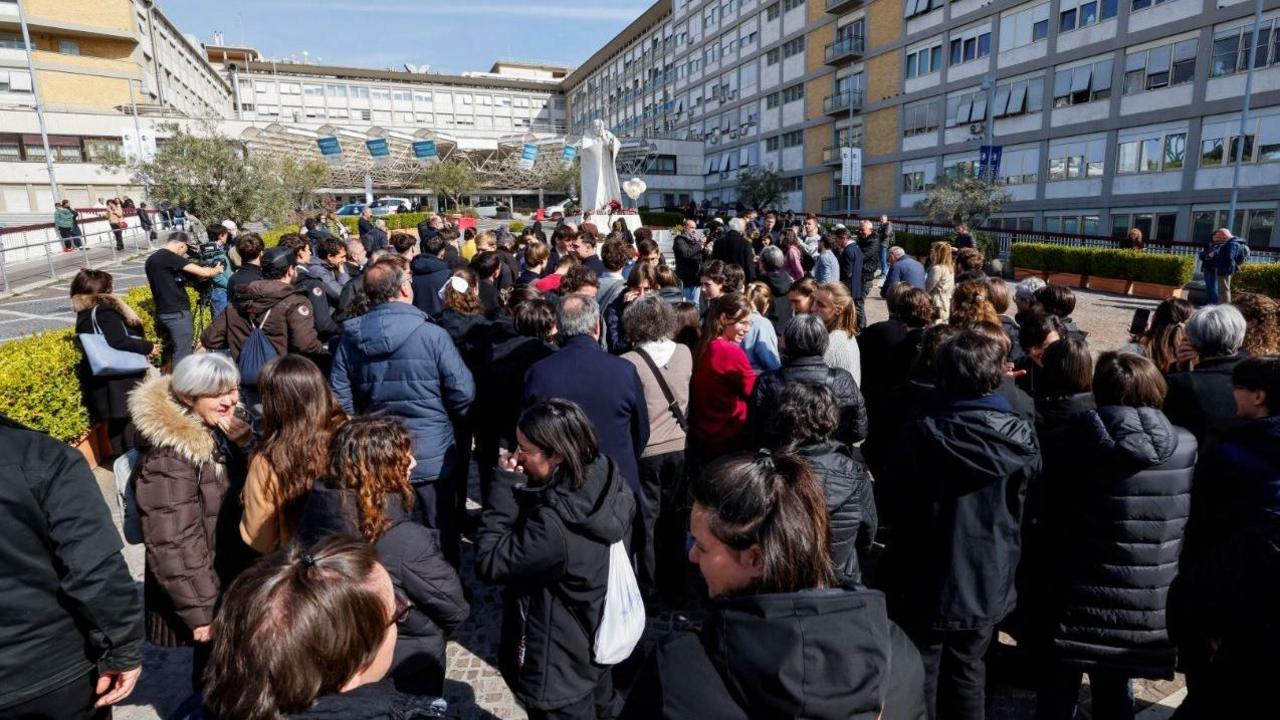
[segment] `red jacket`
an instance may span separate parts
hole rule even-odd
[[[698,360],[691,379],[690,402],[690,437],[700,450],[711,456],[738,449],[745,438],[749,402],[757,376],[741,346],[718,337],[712,341]]]

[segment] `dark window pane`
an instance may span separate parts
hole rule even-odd
[[[1151,6],[1153,0],[1133,0],[1132,5],[1132,9],[1135,11],[1147,8]]]
[[[1211,138],[1202,141],[1202,153],[1200,164],[1202,167],[1209,166],[1217,166],[1223,163],[1224,147],[1222,138]]]
[[[963,41],[959,39],[951,40],[950,51],[950,65],[960,65],[963,47]]]
[[[1043,20],[1036,22],[1033,26],[1032,41],[1034,42],[1045,39],[1047,36],[1047,30],[1048,20]]]
[[[1176,227],[1176,214],[1163,213],[1156,216],[1156,225],[1153,239],[1160,241],[1173,241]]]
[[[1079,26],[1082,27],[1093,24],[1097,22],[1097,7],[1096,2],[1089,2],[1080,6],[1079,11]]]
[[[1076,28],[1076,18],[1077,10],[1074,8],[1061,12],[1059,32],[1063,32],[1072,30]]]
[[[990,51],[990,33],[984,33],[978,37],[978,49],[977,53],[979,57],[983,57],[989,55]],[[1261,46],[1265,49],[1265,45]]]
[[[969,38],[964,40],[963,53],[963,61],[967,62],[975,59],[977,43],[976,38]]]
[[[1101,0],[1100,20],[1107,20],[1115,17],[1117,13],[1118,0]]]
[[[1219,76],[1235,73],[1240,36],[1235,34],[1214,40],[1212,76]]]

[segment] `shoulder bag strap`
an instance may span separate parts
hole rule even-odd
[[[645,362],[654,376],[668,403],[668,407],[681,429],[687,432],[688,428],[687,418],[679,405],[659,368],[649,354],[638,346],[635,351]]]
[[[96,319],[96,313],[99,306],[95,303],[91,311],[91,321],[94,332],[94,334],[99,335],[104,335],[100,328],[98,323]]]
[[[265,327],[265,323],[270,313],[274,309],[274,305],[273,307],[268,309],[264,314],[260,323],[257,324],[256,328],[261,330]]]

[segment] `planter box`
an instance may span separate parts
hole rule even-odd
[[[1178,286],[1174,286],[1136,281],[1133,281],[1130,292],[1134,296],[1155,299],[1180,298],[1184,297],[1184,288]]]
[[[1043,279],[1045,278],[1045,272],[1041,270],[1016,267],[1014,269],[1014,276],[1015,280],[1021,280],[1030,277],[1037,277]]]
[[[1086,283],[1086,287],[1091,290],[1121,294],[1128,294],[1130,281],[1122,279],[1110,278],[1094,276],[1090,276]]]
[[[1075,273],[1049,273],[1045,281],[1051,284],[1063,285],[1069,287],[1082,287],[1083,276]]]
[[[102,450],[106,434],[105,424],[96,424],[80,439],[72,443],[73,447],[81,453],[91,468],[97,467],[106,456]]]

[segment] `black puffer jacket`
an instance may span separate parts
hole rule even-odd
[[[636,500],[611,459],[601,455],[589,467],[582,487],[573,490],[567,482],[555,480],[544,486],[525,485],[523,476],[499,471],[476,538],[476,569],[482,580],[505,584],[503,629],[499,650],[499,666],[505,680],[524,706],[546,710],[564,707],[591,694],[608,667],[593,662],[593,638],[603,610],[608,577],[610,545],[630,536]]]
[[[944,401],[904,427],[885,479],[901,515],[894,545],[887,545],[886,568],[896,603],[895,618],[939,630],[977,629],[996,624],[1015,604],[1014,574],[1021,550],[1021,524],[1026,486],[1041,470],[1040,451],[1032,425],[1018,417],[1000,396],[993,394],[977,399]]]
[[[440,696],[443,692],[446,637],[458,629],[470,614],[458,576],[441,551],[437,532],[413,521],[398,497],[388,498],[384,512],[392,526],[373,543],[380,562],[387,570],[396,589],[412,602],[414,609],[400,625],[390,675],[397,690],[418,695]],[[333,534],[344,534],[359,537],[357,500],[354,491],[333,488],[323,482],[317,482],[309,495],[297,532],[298,541],[308,544]]]
[[[744,596],[714,601],[700,636],[689,632],[676,633],[661,643],[645,663],[622,716],[625,720],[677,719],[720,720],[777,720],[797,718],[819,720],[921,720],[926,717],[923,693],[923,670],[918,652],[901,630],[887,619],[884,595],[874,591],[844,588]]]
[[[362,686],[345,693],[337,693],[321,696],[306,710],[285,716],[291,720],[425,720],[446,717],[446,706],[437,698],[416,696],[397,691],[386,681]]]
[[[853,377],[847,370],[828,367],[821,357],[801,357],[788,360],[782,368],[763,373],[758,377],[753,392],[750,410],[750,422],[759,434],[767,435],[767,428],[776,409],[778,398],[786,384],[796,382],[807,382],[827,386],[833,393],[840,408],[841,419],[835,438],[845,443],[853,444],[866,438],[868,427],[867,411],[863,397]]]
[[[45,434],[27,429],[0,415],[0,507],[4,508],[4,530],[0,537],[0,716],[5,709],[78,680],[96,667],[99,671],[118,671],[139,667],[142,661],[143,605],[121,553],[122,544],[92,472],[79,452]]]
[[[1234,368],[1244,358],[1241,354],[1204,360],[1194,370],[1173,373],[1168,376],[1168,389],[1164,409],[1171,422],[1192,432],[1204,451],[1210,451],[1221,439],[1233,436],[1244,425],[1244,421],[1237,418],[1231,379]]]
[[[840,442],[828,441],[799,448],[797,453],[808,462],[824,489],[830,524],[832,561],[838,574],[845,580],[861,584],[861,571],[876,535],[878,520],[869,474],[859,452]]]
[[[1194,435],[1174,426],[1158,409],[1109,406],[1075,416],[1068,432],[1053,435],[1045,446],[1047,506],[1045,531],[1055,552],[1047,567],[1056,569],[1049,581],[1048,596],[1056,600],[1046,615],[1055,659],[1085,670],[1103,669],[1134,677],[1172,678],[1176,653],[1168,638],[1166,616],[1168,591],[1177,573],[1179,554],[1190,508],[1192,478],[1197,455]]]

